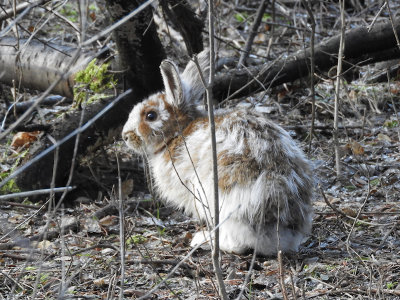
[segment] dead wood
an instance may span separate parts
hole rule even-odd
[[[0,10],[0,22],[5,20],[9,18],[14,16],[14,12],[15,13],[17,14],[26,9],[29,7],[32,8],[36,6],[38,6],[47,1],[44,0],[40,0],[33,2],[34,3],[26,2],[22,3],[16,6],[15,8],[3,9]]]
[[[114,202],[113,202],[100,209],[93,214],[93,217],[97,219],[100,219],[108,215],[118,215],[118,204]]]
[[[25,125],[20,125],[15,128],[15,131],[21,132],[19,131],[25,132],[42,131],[46,132],[50,130],[51,126],[50,124],[29,124]]]
[[[126,85],[132,88],[136,99],[132,104],[154,92],[162,89],[162,82],[159,70],[159,66],[161,62],[165,57],[165,53],[157,34],[155,25],[152,21],[152,12],[149,7],[136,17],[129,20],[117,29],[114,33],[114,38],[117,45],[119,56],[119,63],[121,70],[125,71]],[[110,14],[113,22],[119,21],[124,16],[134,10],[140,5],[142,1],[118,0],[107,0],[106,2],[108,11]]]
[[[307,49],[273,62],[268,68],[266,64],[239,70],[235,69],[230,71],[225,74],[221,74],[216,77],[214,88],[214,97],[220,101],[224,100],[228,97],[236,97],[246,96],[269,87],[274,87],[309,75],[310,66],[311,48]],[[400,57],[400,51],[397,45],[391,22],[384,23],[375,25],[369,33],[367,27],[360,27],[347,31],[345,35],[345,43],[343,67],[344,73],[356,65],[363,65]],[[337,64],[337,55],[339,47],[340,35],[338,35],[323,41],[315,46],[315,65],[317,73],[324,73]],[[400,20],[395,20],[394,25],[396,32],[400,35]]]
[[[60,232],[66,232],[73,231],[75,232],[79,230],[80,226],[79,222],[73,222],[58,229],[56,229],[48,230],[36,235],[34,235],[28,238],[22,238],[15,240],[11,242],[4,243],[0,243],[0,250],[9,250],[15,247],[24,247],[28,248],[31,247],[31,242],[39,242],[46,238],[47,240],[51,240],[56,238],[60,236]]]
[[[159,66],[164,56],[164,52],[156,32],[155,24],[151,22],[153,12],[148,8],[116,29],[114,35],[119,53],[119,67],[124,70],[126,85],[133,89],[133,93],[121,100],[110,110],[100,118],[94,124],[81,134],[78,150],[79,154],[85,153],[94,144],[108,144],[118,137],[121,125],[125,122],[133,105],[141,100],[146,96],[162,88],[161,76],[154,76],[159,73]],[[16,178],[17,186],[22,190],[29,190],[49,187],[53,174],[54,153],[50,152],[39,161]],[[59,147],[59,155],[60,159],[57,166],[55,186],[60,186],[67,181],[69,171],[72,165],[72,160],[74,149],[75,139],[71,139]],[[60,140],[79,127],[82,111],[75,110],[56,121],[49,135],[56,140]],[[124,16],[139,6],[138,1],[121,1],[107,0],[107,6],[113,21],[119,20]],[[87,122],[100,112],[108,102],[103,100],[92,104],[87,105],[84,109],[83,123]],[[25,163],[52,145],[47,135],[30,148],[30,152],[25,159]],[[90,196],[96,195],[100,187],[94,186],[92,182],[74,176],[73,182],[78,185],[78,189],[85,192]]]
[[[37,40],[31,40],[23,39],[17,40],[12,37],[0,37],[0,69],[5,71],[0,78],[1,82],[13,86],[15,81],[16,87],[30,88],[44,91],[56,80],[61,76],[69,71],[70,75],[65,80],[61,80],[55,87],[52,92],[73,99],[73,94],[74,74],[81,69],[84,69],[89,61],[93,59],[93,54],[87,52],[80,55],[72,68],[67,68],[71,63],[76,48],[49,43]]]
[[[188,54],[190,57],[195,54],[201,52],[203,49],[203,41],[202,32],[204,25],[203,21],[194,13],[190,6],[186,1],[178,0],[161,0],[160,4],[163,10],[173,24],[176,28],[181,34],[184,40]]]
[[[59,105],[72,104],[73,100],[70,98],[63,97],[55,95],[51,96],[49,96],[44,99],[43,100],[40,104],[42,106],[50,106]],[[34,97],[33,99],[22,102],[17,102],[19,103],[12,104],[10,108],[14,110],[15,107],[15,113],[19,114],[24,112],[36,102],[37,98],[38,97]]]

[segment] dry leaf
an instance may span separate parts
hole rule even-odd
[[[44,240],[42,241],[38,243],[37,242],[36,248],[41,249],[45,249],[54,248],[54,244],[51,242],[47,240]]]
[[[89,12],[89,16],[92,21],[95,21],[96,19],[96,13],[95,12],[91,12],[90,14]]]
[[[257,34],[254,40],[255,45],[256,44],[265,43],[266,39],[267,41],[267,37],[265,34],[261,33],[258,33],[260,34]]]
[[[351,99],[353,101],[357,100],[358,96],[357,98],[357,92],[355,90],[351,90],[349,94],[348,95],[349,99]]]
[[[108,285],[109,281],[108,279],[104,278],[101,278],[93,280],[93,284],[96,286],[104,286]]]
[[[31,132],[19,132],[15,134],[11,143],[11,147],[18,150],[24,149],[29,147],[32,143],[36,141],[40,132],[41,131],[35,131]]]
[[[84,220],[84,228],[87,232],[92,233],[101,233],[102,231],[98,221],[91,218],[87,218],[89,219]]]
[[[380,141],[384,141],[391,142],[391,138],[387,135],[382,133],[379,133],[377,137],[378,140]]]
[[[122,199],[126,199],[132,192],[133,191],[134,183],[133,179],[129,179],[123,182],[122,182],[121,186],[122,192]]]
[[[7,219],[8,221],[9,222],[13,224],[18,224],[25,220],[25,217],[23,215],[17,214],[13,216],[12,216]]]
[[[107,216],[99,220],[99,224],[102,226],[110,226],[114,225],[118,223],[118,217],[116,216]]]
[[[346,207],[342,209],[342,212],[348,216],[353,217],[353,218],[357,216],[357,211],[354,210],[354,209],[347,207]]]
[[[353,155],[364,155],[364,149],[359,143],[355,141],[352,141],[347,144],[346,145],[345,147],[352,152]]]

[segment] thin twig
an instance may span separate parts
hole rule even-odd
[[[294,282],[293,276],[291,272],[289,273],[291,284],[292,290],[292,294],[293,300],[297,300],[296,289]]]
[[[384,223],[386,224],[368,222],[361,220],[358,218],[353,217],[348,215],[342,211],[340,210],[330,203],[321,187],[319,187],[321,194],[323,197],[326,204],[338,215],[340,215],[354,221],[360,222],[358,223],[363,224],[371,226],[388,226],[395,223]],[[360,214],[364,215],[365,214],[361,211],[360,210]],[[397,214],[399,213],[395,213],[393,214]]]
[[[120,265],[121,263],[120,270],[120,290],[119,299],[123,300],[124,296],[125,264],[125,245],[124,222],[124,202],[122,198],[122,184],[119,159],[116,149],[115,148],[115,153],[116,157],[118,174],[118,187],[119,209],[119,213],[120,247]]]
[[[14,194],[0,195],[0,200],[10,199],[15,198],[20,198],[33,196],[52,193],[57,193],[67,191],[71,191],[77,187],[73,186],[68,186],[66,187],[60,187],[56,188],[42,189],[30,191],[15,193]],[[36,207],[34,208],[39,208],[37,207]]]
[[[312,105],[312,116],[310,132],[309,141],[309,154],[311,153],[312,141],[314,135],[315,117],[315,110],[316,112],[315,105],[315,88],[314,84],[315,62],[315,29],[316,25],[314,16],[311,9],[309,5],[309,0],[306,2],[305,0],[301,0],[306,9],[311,21],[311,30],[312,28],[311,37],[311,43],[310,47],[311,51],[310,58],[311,67],[310,74],[310,85]]]
[[[245,277],[245,279],[242,285],[242,287],[239,294],[236,299],[237,300],[243,299],[242,298],[243,294],[248,283],[250,279],[252,271],[253,270],[257,254],[257,250],[259,239],[257,239],[256,242],[254,249],[252,258],[249,269]],[[261,228],[261,224],[259,224],[257,230],[257,236],[261,235],[260,234]]]
[[[339,178],[341,174],[340,158],[340,154],[338,138],[338,125],[339,101],[339,97],[341,77],[344,48],[346,46],[344,45],[345,35],[345,26],[346,28],[344,13],[344,0],[340,0],[341,22],[341,31],[339,49],[338,56],[337,73],[335,93],[335,97],[334,120],[334,131],[333,131],[335,154],[336,176]]]
[[[349,250],[350,248],[350,239],[353,231],[358,221],[359,222],[360,222],[360,218],[361,212],[365,206],[369,198],[371,190],[370,182],[368,178],[368,189],[367,194],[363,202],[363,203],[358,210],[356,216],[353,221],[351,228],[346,239],[346,243],[347,251],[350,252]]]
[[[399,124],[400,124],[400,120],[396,105],[393,98],[393,93],[391,92],[390,79],[390,74],[388,69],[386,73],[387,74],[388,90],[389,95],[392,105],[392,107],[394,111],[396,119],[398,123]],[[397,130],[398,138],[400,141],[400,130],[398,126],[397,125]]]
[[[210,66],[209,81],[206,90],[210,128],[212,150],[213,172],[214,194],[214,226],[215,230],[214,237],[214,243],[212,251],[212,256],[213,264],[219,290],[220,297],[224,300],[228,299],[221,271],[219,257],[220,253],[219,244],[219,198],[218,177],[216,143],[214,114],[213,95],[212,91],[215,73],[215,61],[214,38],[214,0],[209,0],[208,5],[209,34]]]
[[[261,23],[262,18],[268,3],[266,0],[262,0],[259,6],[256,17],[253,24],[248,37],[243,51],[241,54],[237,67],[240,68],[244,65],[250,53],[251,48],[255,37],[258,31],[258,29]]]
[[[40,0],[32,3],[26,2],[20,4],[15,7],[10,8],[3,11],[0,15],[0,23],[8,18],[15,16],[13,15],[24,10],[29,7],[31,9],[44,3],[46,1],[44,0]]]
[[[377,19],[380,15],[385,7],[386,7],[386,1],[381,7],[378,12],[373,19],[370,25],[369,24],[367,28],[368,32],[370,32],[374,25]]]
[[[386,1],[385,0],[386,4],[389,14],[389,18],[392,26],[393,31],[396,41],[398,47],[400,50],[400,41],[396,30],[395,27],[393,20],[392,14],[389,1],[387,0]]]
[[[277,256],[279,267],[279,283],[281,288],[282,294],[284,300],[288,300],[288,297],[285,285],[284,278],[284,269],[282,259],[282,251],[280,250],[278,250],[278,256]]]

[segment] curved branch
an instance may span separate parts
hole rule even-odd
[[[214,97],[220,101],[235,93],[235,97],[247,96],[251,94],[259,91],[264,87],[272,87],[298,79],[309,75],[310,65],[311,49],[304,50],[274,62],[270,67],[266,68],[266,65],[261,65],[242,70],[231,70],[227,73],[218,75],[215,80],[214,91]],[[397,46],[395,37],[393,33],[393,28],[391,22],[386,22],[375,26],[369,33],[367,27],[361,27],[350,30],[346,32],[345,39],[346,48],[344,52],[344,56],[343,67],[344,71],[350,68],[355,64],[366,64],[383,60],[389,52],[392,59],[400,56],[400,51]],[[337,64],[337,55],[339,47],[340,35],[337,35],[322,42],[315,47],[315,62],[316,72],[321,72],[326,71]],[[399,35],[400,33],[400,20],[394,21],[394,28]],[[379,53],[387,53],[381,57]]]

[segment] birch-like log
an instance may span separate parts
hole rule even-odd
[[[0,70],[5,71],[0,73],[0,81],[11,86],[15,85],[18,87],[29,88],[44,91],[56,80],[63,74],[70,70],[71,75],[66,80],[62,80],[53,90],[53,94],[56,94],[70,98],[73,98],[73,94],[74,74],[78,71],[85,68],[88,63],[95,57],[92,53],[87,52],[80,56],[70,69],[66,69],[70,63],[76,48],[49,43],[42,42],[35,40],[28,41],[25,39],[20,39],[18,43],[14,37],[0,37]]]

